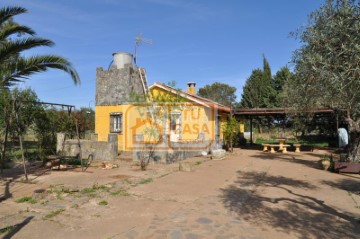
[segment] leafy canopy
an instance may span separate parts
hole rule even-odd
[[[323,106],[350,110],[352,117],[358,118],[360,110],[360,70],[360,11],[359,2],[354,0],[327,0],[325,4],[309,16],[309,24],[307,28],[299,31],[295,34],[304,45],[294,53],[294,58],[296,78],[290,82],[287,96],[299,102],[298,106],[309,107]]]
[[[248,108],[270,108],[276,106],[275,101],[276,92],[274,89],[272,80],[271,69],[269,64],[267,60],[264,55],[263,60],[263,69],[255,69],[247,80],[243,89],[242,98],[240,104],[241,107]]]
[[[211,85],[206,85],[202,88],[199,89],[198,94],[199,96],[210,99],[216,102],[229,107],[235,102],[236,98],[235,91],[236,93],[236,88],[224,83],[223,83],[216,82]]]
[[[350,138],[348,150],[349,154],[348,159],[352,161],[360,161],[360,52],[360,4],[359,0],[328,0],[319,9],[310,14],[308,26],[295,33],[295,36],[299,38],[304,45],[294,53],[295,72],[296,77],[288,82],[286,89],[288,102],[289,105],[296,109],[312,108],[317,107],[328,107],[338,110],[344,110],[347,112],[346,117],[349,127]]]

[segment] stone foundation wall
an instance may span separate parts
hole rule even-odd
[[[165,143],[160,144],[156,146],[150,145],[146,149],[147,145],[143,145],[143,149],[133,151],[133,160],[138,161],[144,158],[150,158],[150,161],[158,163],[172,163],[184,160],[188,158],[201,155],[204,153],[209,153],[213,148],[215,144],[211,141],[201,141],[199,142],[172,142],[170,147]],[[163,150],[158,150],[161,148],[166,148]],[[168,142],[166,139],[162,142]]]
[[[91,153],[94,160],[112,160],[118,156],[118,150],[117,141],[113,140],[108,142],[97,141],[91,140],[80,140],[81,152],[82,158],[87,159]],[[69,139],[64,141],[64,133],[58,133],[57,138],[58,142],[57,143],[57,153],[65,156],[76,157],[80,155],[80,150],[77,139]]]
[[[151,152],[147,151],[134,151],[133,154],[133,159],[136,161],[140,161],[143,157],[147,158],[151,158],[150,159],[151,162],[160,163],[164,163],[166,164],[178,162],[186,159],[192,157],[201,155],[203,151],[198,151],[178,150],[174,150],[176,151],[170,150],[163,150],[161,151],[155,151]]]

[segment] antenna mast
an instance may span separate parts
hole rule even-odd
[[[153,43],[152,39],[148,39],[144,38],[143,37],[141,32],[135,39],[135,47],[134,62],[136,66],[137,64],[137,54],[138,48],[142,43],[149,44],[149,45],[153,44]]]

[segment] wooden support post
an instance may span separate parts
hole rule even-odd
[[[75,121],[76,131],[78,143],[79,151],[79,159],[80,157],[82,171],[84,171],[84,168],[82,156],[81,144],[80,139],[78,125],[78,121],[76,117],[74,115]]]
[[[22,156],[23,166],[26,182],[28,182],[28,176],[26,167],[26,163],[24,154],[22,138],[21,131],[19,123],[19,119],[18,112],[19,109],[16,104],[16,99],[14,99],[13,107],[15,112],[15,115],[18,126],[18,130],[20,146],[21,154]]]
[[[252,116],[250,116],[250,145],[253,145],[253,127]]]

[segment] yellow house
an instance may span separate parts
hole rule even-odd
[[[174,149],[180,149],[182,143],[186,143],[186,147],[190,150],[205,150],[215,146],[219,147],[222,140],[221,127],[221,123],[226,121],[227,117],[230,112],[230,108],[188,92],[183,92],[161,83],[156,82],[149,87],[153,100],[150,102],[136,102],[129,104],[108,105],[96,106],[95,123],[95,131],[98,136],[98,141],[108,141],[108,134],[117,134],[118,144],[118,150],[123,151],[141,150],[146,144],[150,143],[159,150]],[[187,90],[191,92],[195,88],[195,84],[191,83]],[[189,143],[194,146],[189,148]]]
[[[188,83],[187,93],[158,82],[148,87],[144,69],[133,67],[132,62],[132,55],[127,53],[114,53],[114,62],[108,70],[97,68],[96,84],[95,132],[99,141],[107,141],[117,139],[118,151],[131,151],[135,152],[150,148],[156,151],[202,152],[221,147],[223,138],[221,128],[222,123],[226,121],[230,112],[230,108],[208,99],[196,95],[195,82]]]

